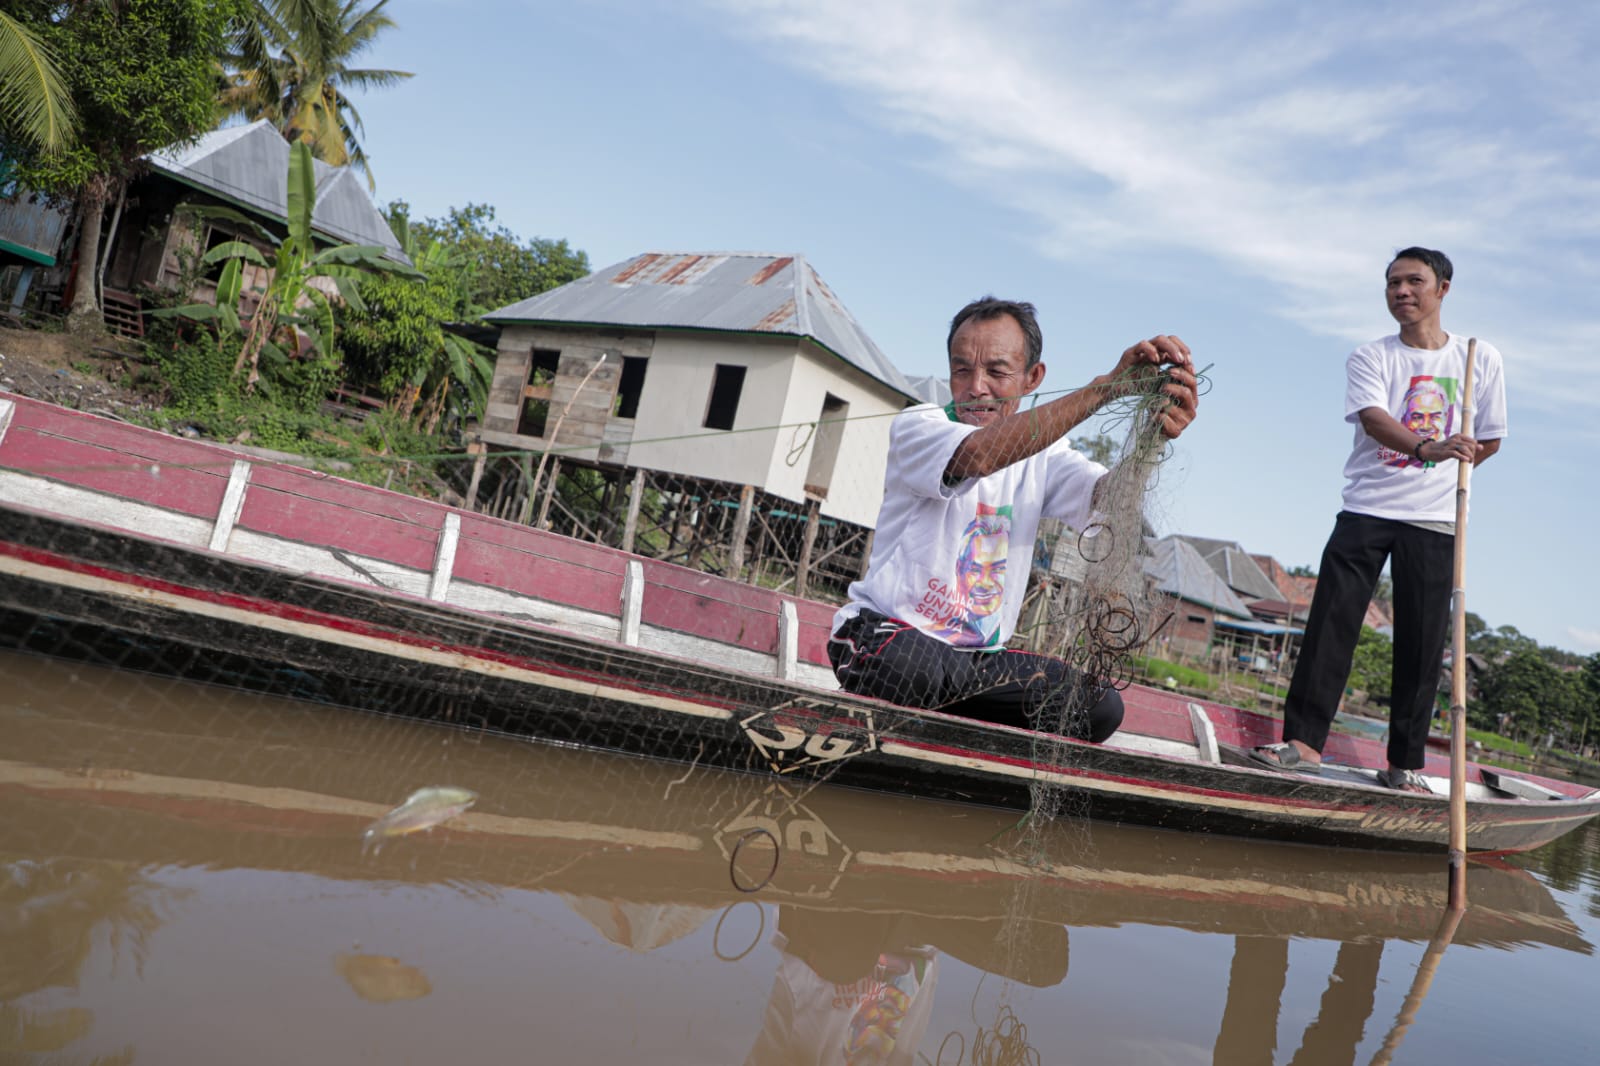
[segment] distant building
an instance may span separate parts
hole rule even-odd
[[[934,394],[919,388],[897,370],[802,255],[650,252],[609,266],[585,278],[492,312],[484,320],[499,328],[495,373],[480,438],[489,445],[543,452],[599,465],[668,472],[756,490],[803,506],[814,502],[821,516],[871,528],[881,502],[890,416]]]
[[[100,276],[108,325],[135,334],[142,329],[140,291],[149,289],[176,290],[187,274],[194,283],[185,297],[199,303],[215,300],[215,284],[194,268],[200,256],[225,241],[242,240],[255,245],[271,260],[270,246],[244,223],[224,218],[202,218],[177,211],[185,203],[230,208],[280,237],[286,230],[289,144],[269,121],[214,130],[187,147],[164,149],[147,157],[148,171],[129,182],[122,195],[107,207],[100,254],[92,269],[71,264],[74,250],[65,212],[20,189],[7,200],[0,188],[0,248],[46,270],[34,286],[65,305],[74,286]],[[395,262],[410,262],[355,171],[315,161],[314,232],[330,244],[377,245]],[[250,291],[268,284],[270,268],[246,264],[242,275],[242,311],[252,310]]]
[[[1251,622],[1253,617],[1248,607],[1186,538],[1171,534],[1150,544],[1152,554],[1145,562],[1145,570],[1153,579],[1156,590],[1173,598],[1173,614],[1157,637],[1182,654],[1199,658],[1210,652],[1219,624]],[[1163,620],[1151,619],[1152,631]]]

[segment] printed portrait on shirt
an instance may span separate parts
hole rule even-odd
[[[965,527],[956,557],[951,582],[931,581],[917,612],[932,623],[925,627],[929,633],[958,646],[983,647],[998,642],[1012,514],[1010,505],[995,507],[979,503],[974,517]]]
[[[1430,376],[1413,377],[1403,398],[1401,409],[1396,415],[1403,425],[1420,439],[1442,441],[1452,434],[1457,421],[1457,383],[1455,379]],[[1403,454],[1380,446],[1380,455],[1384,464],[1399,467],[1432,465],[1417,460],[1413,452]]]

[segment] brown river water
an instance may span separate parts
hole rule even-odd
[[[1531,855],[1471,864],[1467,914],[1444,930],[1445,860],[1304,848],[1105,826],[1072,809],[1050,826],[1019,824],[1017,815],[602,755],[71,663],[0,652],[0,1063],[1069,1063],[1586,1063],[1600,1061],[1600,833],[1593,825]],[[418,788],[471,789],[473,805],[432,827],[401,834],[415,819],[374,823]]]

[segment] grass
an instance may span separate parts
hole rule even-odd
[[[1164,687],[1168,677],[1172,678],[1180,688],[1211,692],[1215,690],[1216,684],[1212,677],[1204,671],[1174,663],[1154,657],[1136,657],[1130,661],[1134,668],[1143,672],[1146,678],[1156,685]]]

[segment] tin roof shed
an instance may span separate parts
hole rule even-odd
[[[739,252],[693,253],[650,252],[619,262],[569,284],[488,313],[483,319],[497,325],[526,324],[596,325],[782,335],[807,338],[842,360],[909,399],[921,402],[924,397],[887,357],[802,256]]]
[[[263,119],[250,124],[214,130],[187,147],[162,149],[147,158],[152,169],[182,183],[221,198],[250,213],[265,215],[281,223],[287,219],[287,174],[290,145],[270,122]],[[320,235],[338,243],[380,246],[386,258],[406,264],[410,262],[358,176],[350,167],[335,167],[314,159],[316,190],[312,229]]]

